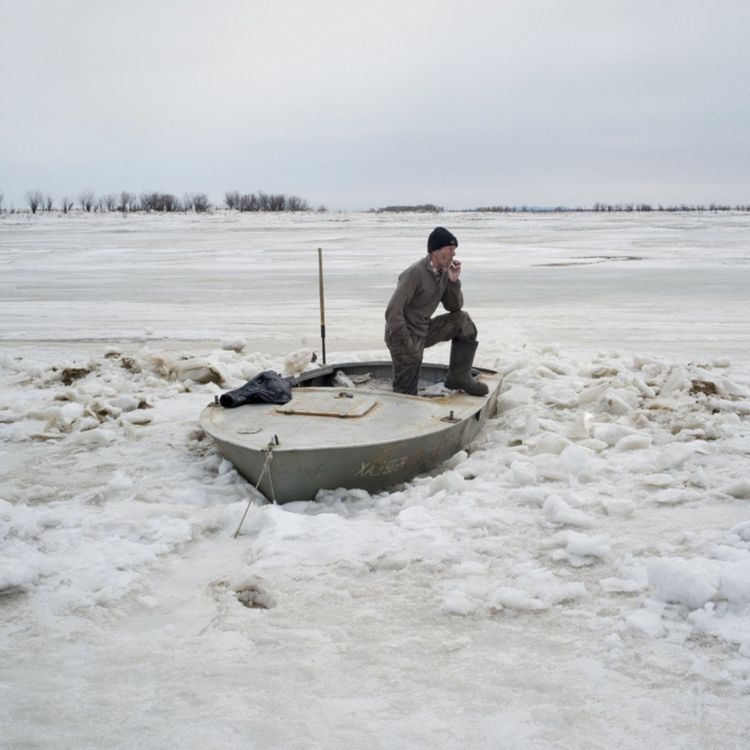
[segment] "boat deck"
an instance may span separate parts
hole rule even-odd
[[[447,391],[443,394],[429,397],[406,395],[367,389],[318,387],[293,389],[293,399],[285,405],[255,404],[228,409],[219,406],[209,407],[203,416],[214,435],[253,450],[262,450],[271,443],[283,449],[314,449],[370,445],[429,434],[443,429],[448,425],[480,414],[486,399],[473,397],[457,391]],[[488,381],[491,391],[496,384]]]

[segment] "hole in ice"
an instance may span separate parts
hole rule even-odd
[[[623,261],[627,262],[638,261],[644,259],[640,256],[635,256],[628,255],[624,256],[582,256],[574,260],[533,264],[536,267],[553,267],[580,266],[597,264],[611,262],[618,262]]]
[[[252,583],[241,588],[237,588],[234,592],[238,601],[244,606],[248,608],[269,609],[275,606],[275,601],[272,595],[269,594],[259,587],[257,583]]]

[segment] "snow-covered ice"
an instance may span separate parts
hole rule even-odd
[[[747,215],[440,215],[321,214],[258,216],[216,214],[211,216],[7,216],[0,218],[0,715],[3,747],[506,748],[578,747],[745,748],[750,727],[750,270]],[[466,302],[480,329],[479,361],[504,373],[499,411],[473,445],[431,473],[375,496],[359,490],[321,492],[317,501],[270,506],[222,458],[196,424],[207,401],[267,368],[292,373],[308,368],[319,343],[317,247],[324,247],[328,360],[383,358],[382,313],[397,273],[420,253],[434,223],[446,223],[459,238]],[[249,501],[250,509],[238,539],[231,537]],[[446,361],[447,345],[438,346],[432,357]]]

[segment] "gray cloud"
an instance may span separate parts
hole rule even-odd
[[[289,191],[330,207],[363,208],[394,202],[434,202],[456,208],[496,203],[589,204],[597,200],[702,201],[748,202],[750,104],[742,84],[750,59],[744,40],[750,7],[739,1],[653,3],[535,0],[502,2],[279,2],[135,2],[120,6],[76,0],[69,2],[5,3],[0,31],[0,79],[4,112],[0,122],[0,189],[19,206],[27,189],[37,187],[59,196],[90,188],[97,190],[205,190],[218,201],[227,188]]]

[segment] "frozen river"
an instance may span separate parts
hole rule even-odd
[[[242,336],[257,350],[280,352],[305,344],[317,345],[319,329],[317,247],[324,249],[329,349],[350,350],[382,348],[383,310],[399,272],[424,250],[426,236],[437,221],[450,224],[459,237],[467,306],[477,318],[482,336],[500,344],[508,331],[542,343],[558,342],[567,349],[596,351],[616,346],[648,353],[684,357],[723,355],[748,360],[750,349],[750,217],[746,214],[651,214],[482,215],[469,214],[389,216],[376,214],[164,216],[94,216],[16,220],[7,216],[0,225],[0,264],[3,294],[0,303],[0,341],[8,344],[42,340],[114,342],[195,340],[208,347],[224,338]]]
[[[219,748],[295,749],[455,748],[745,748],[750,729],[750,214],[632,214],[440,215],[314,214],[257,216],[219,213],[205,216],[2,216],[0,232],[0,748]],[[399,272],[424,253],[427,234],[439,222],[458,236],[465,301],[481,332],[478,362],[504,374],[499,413],[474,445],[428,475],[374,496],[358,491],[321,492],[316,502],[271,506],[253,492],[199,430],[196,416],[214,395],[266,369],[291,370],[319,345],[317,247],[324,249],[328,359],[383,357],[383,311]],[[231,537],[249,501],[250,512],[238,540]],[[432,355],[446,361],[446,344]]]

